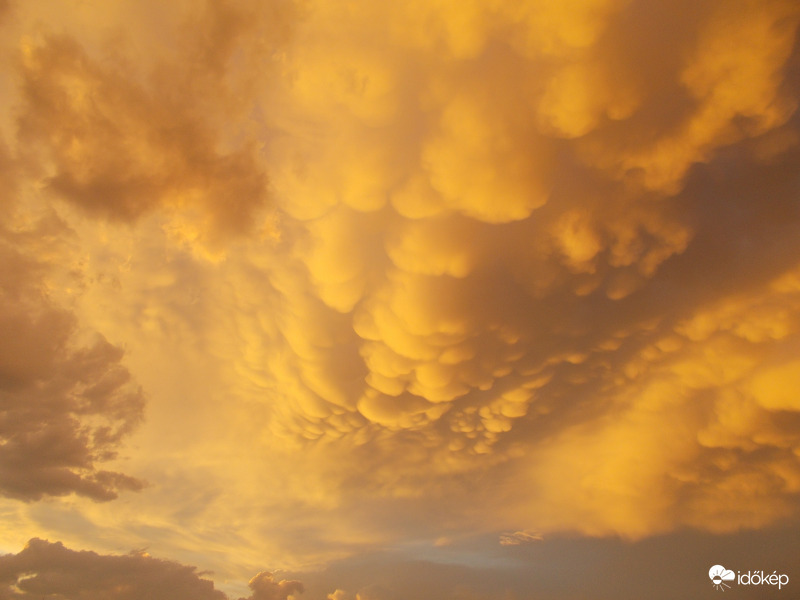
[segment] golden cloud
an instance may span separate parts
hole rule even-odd
[[[111,339],[96,346],[99,362],[122,382],[119,343],[135,377],[147,384],[155,418],[141,434],[144,470],[168,454],[187,472],[215,473],[205,485],[226,485],[204,510],[217,528],[229,516],[252,547],[267,548],[263,533],[277,529],[296,563],[320,561],[381,541],[460,529],[640,537],[687,527],[727,532],[796,517],[800,466],[797,382],[798,297],[797,186],[797,30],[800,12],[791,0],[689,3],[577,0],[563,3],[427,2],[280,3],[212,2],[197,12],[182,6],[164,16],[165,43],[137,58],[130,46],[80,38],[49,23],[36,35],[20,32],[16,124],[2,168],[15,174],[12,196],[24,221],[42,203],[65,224],[52,237],[69,248],[61,268],[79,273],[82,287],[50,275],[52,320],[39,326],[29,305],[10,299],[4,312],[34,348],[13,347],[2,359],[21,373],[65,347],[73,330],[60,310]],[[8,265],[37,264],[18,237],[8,237]],[[149,508],[167,521],[165,487]],[[275,596],[275,581],[265,575],[254,583]],[[297,520],[287,526],[268,509],[277,507]],[[28,269],[8,268],[24,288]],[[46,344],[37,327],[62,333]],[[198,524],[197,508],[175,516]],[[150,39],[135,27],[129,40]],[[110,21],[124,23],[130,6]]]
[[[121,555],[100,555],[94,552],[70,550],[61,544],[34,538],[18,554],[8,554],[0,557],[0,581],[3,597],[16,599],[33,598],[53,599],[67,597],[74,598],[128,600],[145,596],[157,599],[180,599],[197,598],[205,600],[225,600],[228,596],[214,588],[213,582],[200,577],[195,568],[168,561],[153,558],[144,552]]]
[[[711,482],[748,481],[747,472],[771,468],[733,452],[719,475],[700,432],[720,427],[712,407],[731,391],[756,390],[786,411],[797,405],[769,388],[787,390],[793,367],[768,367],[764,352],[748,341],[700,340],[680,334],[710,302],[687,260],[702,243],[732,253],[736,249],[708,221],[702,204],[713,191],[713,182],[686,184],[692,166],[729,151],[740,166],[748,164],[748,140],[795,128],[793,95],[784,81],[799,16],[789,3],[742,4],[740,11],[717,5],[684,16],[670,11],[669,32],[689,28],[674,39],[662,34],[646,40],[641,56],[625,47],[636,24],[651,25],[668,11],[666,6],[644,7],[637,3],[584,2],[564,12],[434,4],[417,14],[395,7],[380,41],[363,24],[372,11],[353,10],[337,29],[326,28],[327,8],[311,5],[304,26],[322,43],[286,48],[287,111],[272,117],[299,133],[312,122],[321,134],[312,145],[301,135],[283,137],[268,154],[276,176],[273,189],[285,218],[270,270],[278,284],[278,338],[265,347],[262,362],[297,409],[276,408],[271,429],[332,445],[335,456],[359,456],[361,444],[377,457],[368,477],[388,496],[425,495],[437,479],[464,472],[493,473],[498,464],[530,481],[517,491],[531,516],[492,507],[533,527],[638,536],[687,524],[721,530],[761,524],[791,513],[795,437],[780,450],[759,449],[782,475],[762,494],[711,524],[711,507],[721,501]],[[789,203],[788,191],[759,213],[770,221]],[[421,21],[431,27],[427,42],[404,34]],[[757,309],[747,306],[736,319],[751,330]],[[370,59],[352,58],[367,38]],[[670,306],[657,290],[678,287]],[[740,211],[758,200],[748,194],[736,200]],[[748,57],[739,57],[741,37],[748,39]],[[765,177],[767,170],[752,169],[751,178]]]
[[[57,240],[64,231],[64,224],[52,216],[23,225],[8,219],[0,225],[0,270],[3,274],[3,286],[0,298],[0,391],[2,406],[0,413],[0,466],[1,473],[0,494],[28,501],[75,492],[96,500],[111,500],[122,490],[140,490],[144,482],[130,476],[97,468],[116,457],[121,442],[142,420],[144,396],[121,361],[124,352],[97,333],[89,333],[79,327],[74,313],[57,305],[48,298],[48,273],[55,269],[53,264],[38,257],[56,252],[59,244],[47,240]]]

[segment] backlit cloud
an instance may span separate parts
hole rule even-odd
[[[246,600],[287,600],[287,598],[293,598],[304,591],[303,584],[298,581],[291,581],[285,580],[275,581],[272,573],[266,572],[261,572],[252,578],[249,583],[249,586],[253,592],[252,596]]]

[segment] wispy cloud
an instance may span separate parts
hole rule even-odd
[[[517,531],[515,532],[510,532],[501,534],[500,539],[500,545],[507,546],[512,546],[519,545],[541,541],[543,540],[543,536],[539,533],[527,531]]]

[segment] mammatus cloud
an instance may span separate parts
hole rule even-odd
[[[462,532],[574,532],[635,538],[691,527],[721,533],[799,517],[800,463],[796,358],[800,331],[798,214],[798,6],[791,0],[642,1],[596,0],[508,3],[424,1],[335,3],[311,0],[298,8],[289,3],[212,2],[166,9],[119,4],[98,25],[88,13],[30,19],[21,7],[5,35],[19,60],[4,63],[15,101],[2,169],[13,174],[15,214],[3,213],[12,285],[29,296],[2,296],[9,325],[20,330],[6,354],[24,384],[14,405],[45,410],[34,381],[50,381],[59,403],[45,416],[72,415],[47,434],[78,446],[66,470],[94,482],[109,476],[93,471],[139,418],[141,398],[126,379],[117,345],[126,342],[142,376],[153,383],[156,414],[141,461],[159,462],[174,422],[193,417],[171,468],[219,475],[196,493],[222,530],[231,516],[231,554],[246,544],[260,551],[278,529],[288,557],[305,564],[394,540],[454,536]],[[186,499],[147,508],[168,519],[201,520]],[[52,447],[29,432],[34,415],[19,407],[26,458]],[[103,402],[77,401],[91,381],[105,381]],[[253,595],[284,593],[270,576],[254,578]],[[71,340],[91,329],[115,344]],[[44,259],[28,238],[52,243]],[[71,489],[51,482],[38,495]],[[95,428],[95,415],[115,422]]]
[[[156,600],[227,600],[227,596],[193,567],[166,560],[157,559],[142,551],[123,555],[102,555],[89,551],[77,551],[66,548],[63,544],[34,538],[19,553],[0,556],[0,598],[7,600],[77,598],[88,600],[137,600],[144,597]],[[248,582],[253,594],[239,600],[294,600],[304,589],[300,581],[275,580],[270,572],[260,572]]]
[[[797,223],[796,182],[789,166],[797,156],[796,30],[800,14],[792,2],[714,3],[695,10],[676,10],[672,4],[595,1],[546,12],[538,2],[515,8],[460,4],[393,5],[390,17],[378,19],[367,5],[358,5],[333,30],[328,7],[312,3],[297,44],[285,49],[286,102],[269,123],[278,134],[266,150],[282,218],[273,258],[246,257],[269,271],[271,316],[253,314],[248,329],[265,333],[235,365],[263,392],[274,436],[329,446],[332,465],[350,456],[358,485],[337,492],[455,502],[469,473],[502,486],[503,499],[472,489],[499,525],[639,537],[685,525],[723,530],[751,527],[796,513],[797,463],[796,401],[768,399],[778,389],[755,385],[790,357],[797,339],[797,299],[786,283],[798,270],[798,249],[783,221]],[[743,409],[760,415],[744,450],[735,421]],[[739,331],[719,330],[728,303],[738,306]],[[722,496],[737,487],[748,500],[726,510]],[[774,190],[766,204],[757,187],[770,181]],[[718,270],[725,262],[726,284],[704,275]],[[690,325],[700,320],[714,333],[698,335]],[[407,35],[424,22],[426,36]],[[759,275],[747,265],[768,264]],[[759,225],[739,217],[758,214]],[[761,301],[780,310],[755,308]]]

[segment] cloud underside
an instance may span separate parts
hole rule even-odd
[[[197,388],[208,396],[190,400],[237,429],[207,427],[245,465],[240,501],[261,500],[267,485],[252,474],[279,457],[288,467],[282,493],[376,527],[385,506],[419,511],[422,530],[448,505],[450,528],[475,522],[476,509],[484,519],[477,527],[508,533],[509,546],[537,539],[530,531],[639,537],[689,526],[720,533],[797,517],[800,480],[800,238],[797,6],[794,1],[622,2],[209,3],[201,10],[172,9],[161,26],[173,34],[149,51],[139,13],[107,16],[128,33],[95,24],[87,40],[51,24],[20,32],[7,24],[4,41],[17,58],[3,65],[13,73],[13,116],[0,166],[10,174],[0,213],[0,268],[10,273],[10,292],[0,297],[0,323],[15,333],[0,340],[0,493],[28,501],[72,491],[100,500],[143,484],[135,478],[95,466],[112,458],[142,417],[143,396],[111,338],[167,358],[164,347],[185,353],[162,364],[206,356],[214,371],[196,372]],[[388,519],[372,534],[403,537],[404,519]],[[151,392],[152,404],[180,402]]]

